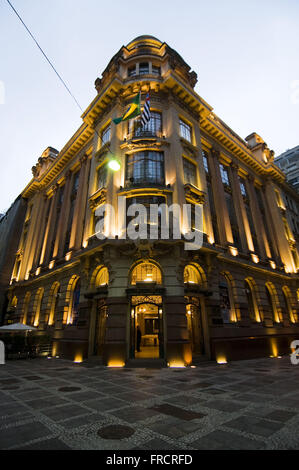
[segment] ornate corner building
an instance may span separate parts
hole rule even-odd
[[[212,107],[193,90],[198,78],[177,52],[152,36],[140,36],[118,51],[96,83],[97,95],[82,116],[82,125],[59,153],[49,146],[33,168],[33,177],[21,195],[29,203],[11,278],[6,322],[20,321],[38,327],[38,334],[51,334],[52,354],[67,357],[77,361],[94,356],[102,357],[105,365],[117,366],[147,358],[160,360],[170,365],[185,365],[202,358],[220,361],[288,353],[292,339],[299,339],[299,297],[298,272],[299,195],[286,183],[284,174],[274,163],[274,154],[259,135],[253,133],[243,140],[214,113]],[[183,240],[130,240],[121,238],[118,222],[112,217],[106,219],[105,232],[109,238],[100,241],[95,234],[98,208],[107,202],[117,209],[118,196],[125,196],[127,207],[134,201],[148,206],[153,203],[202,205],[204,244],[200,250],[185,250]],[[141,91],[142,100],[149,90],[151,99],[151,121],[141,128],[137,119],[115,125],[112,120],[123,115],[134,96]],[[112,151],[122,165],[118,172],[113,172],[106,166]],[[287,201],[291,201],[292,210],[287,209]],[[179,229],[184,232],[183,222]]]

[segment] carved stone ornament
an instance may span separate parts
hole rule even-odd
[[[205,194],[194,187],[190,186],[192,185],[187,184],[186,186],[185,184],[185,195],[186,199],[188,199],[197,204],[204,204],[205,200]]]
[[[107,192],[106,188],[102,188],[102,189],[95,193],[89,201],[89,206],[91,210],[95,209],[97,207],[106,203],[107,196]]]

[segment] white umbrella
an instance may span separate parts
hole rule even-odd
[[[0,334],[1,332],[12,331],[27,331],[36,330],[36,328],[31,326],[19,323],[13,323],[15,324],[11,324],[0,327]]]

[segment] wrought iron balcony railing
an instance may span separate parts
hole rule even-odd
[[[140,128],[138,128],[127,135],[127,140],[139,139],[156,138],[162,138],[162,133],[161,131],[149,130],[144,130]]]

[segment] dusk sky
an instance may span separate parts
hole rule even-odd
[[[70,88],[83,108],[87,107],[96,94],[94,81],[102,72],[113,55],[136,36],[150,34],[166,42],[179,53],[198,75],[196,90],[214,109],[215,113],[243,138],[254,131],[261,135],[277,156],[284,151],[299,144],[299,0],[212,0],[170,0],[143,2],[135,0],[122,1],[80,0],[11,0],[17,10]],[[1,128],[0,151],[1,164],[0,183],[0,213],[6,210],[32,178],[31,168],[47,146],[52,146],[60,150],[81,124],[80,112],[6,1],[0,0],[0,124]]]

